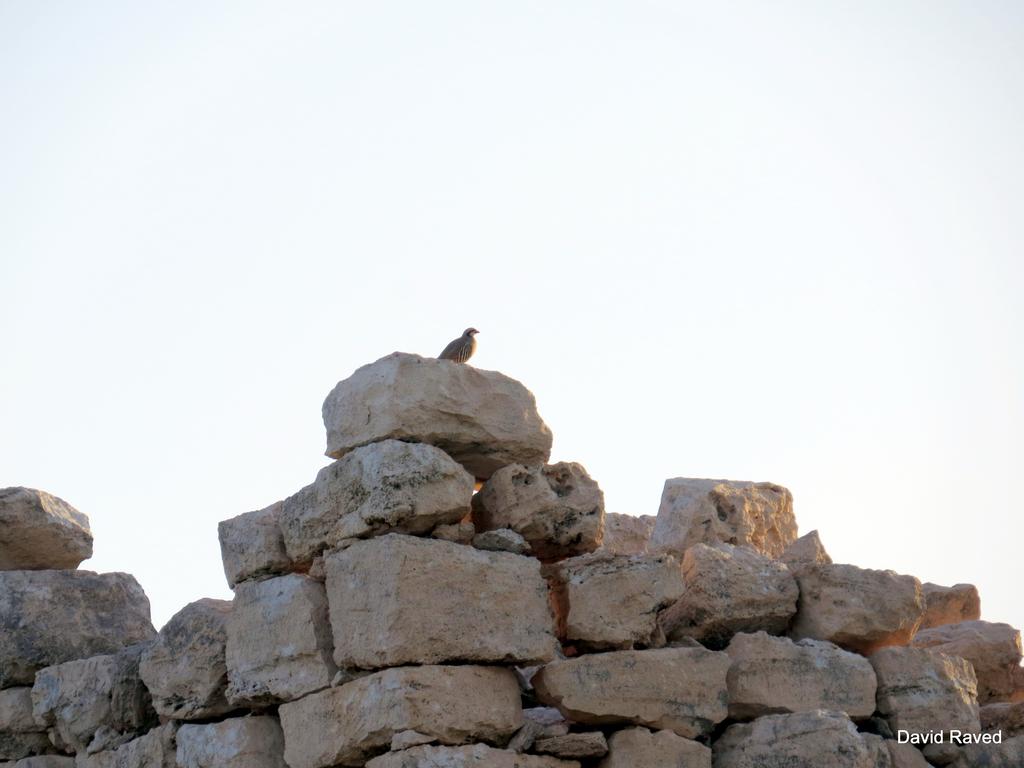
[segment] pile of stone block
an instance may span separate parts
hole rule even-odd
[[[71,546],[34,533],[0,563],[15,562],[0,600],[0,766],[23,768],[336,768],[741,768],[833,766],[837,768],[1024,767],[1024,687],[1020,632],[982,620],[974,587],[921,584],[915,577],[833,563],[815,531],[798,538],[791,493],[776,484],[681,478],[667,480],[657,518],[606,513],[600,488],[579,463],[548,464],[552,439],[528,390],[509,377],[464,365],[396,353],[358,370],[332,390],[323,407],[329,463],[307,486],[268,507],[220,522],[219,539],[233,601],[198,600],[175,615],[155,638],[147,621],[133,625],[146,598],[124,580],[71,571],[30,571],[32,550],[65,554]],[[53,587],[71,612],[48,611],[42,573],[69,580]],[[75,574],[98,585],[83,599],[68,599]],[[116,625],[116,642],[98,642],[99,629]],[[966,745],[950,739],[954,731],[988,743]],[[35,528],[59,523],[41,516]]]

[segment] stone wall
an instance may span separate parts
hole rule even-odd
[[[131,576],[73,570],[92,550],[87,518],[59,499],[27,488],[0,492],[0,768],[469,768],[765,768],[886,768],[1024,766],[1024,678],[1019,631],[981,620],[977,591],[969,585],[922,585],[915,577],[832,563],[816,531],[799,538],[790,491],[772,483],[679,478],[667,480],[657,518],[606,513],[600,487],[578,463],[548,464],[551,438],[528,389],[501,374],[398,352],[362,368],[335,387],[322,408],[332,462],[290,497],[219,523],[219,538],[232,601],[202,599],[182,608],[157,635],[150,624],[148,600]],[[950,728],[975,736],[1000,734],[1001,743],[968,747],[948,741]],[[946,732],[944,743],[908,745],[893,738],[900,732]]]

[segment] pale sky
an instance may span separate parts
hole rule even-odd
[[[394,349],[433,355],[469,324],[481,330],[475,366],[505,372],[530,386],[555,437],[554,459],[581,461],[601,485],[610,511],[655,514],[665,478],[683,476],[775,481],[792,489],[801,533],[817,528],[835,561],[913,574],[925,581],[978,584],[985,619],[1024,625],[1021,484],[1024,474],[1024,5],[1011,1],[818,3],[538,2],[478,3],[0,2],[0,485],[41,487],[89,514],[97,542],[87,569],[134,573],[151,599],[156,626],[194,598],[229,596],[218,555],[217,522],[283,498],[309,482],[327,461],[320,403],[336,381]]]

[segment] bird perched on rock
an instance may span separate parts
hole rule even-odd
[[[459,363],[466,363],[475,351],[477,342],[474,337],[480,331],[471,327],[466,329],[462,335],[448,344],[440,354],[437,359],[450,360]]]

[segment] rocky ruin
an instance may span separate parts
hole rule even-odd
[[[971,585],[922,585],[915,577],[832,562],[816,531],[798,538],[792,494],[773,483],[679,478],[668,479],[657,518],[606,513],[599,484],[577,463],[548,464],[552,438],[528,389],[508,377],[466,365],[396,353],[361,368],[333,389],[323,406],[329,464],[305,487],[262,509],[238,515],[218,524],[224,569],[234,600],[203,599],[186,606],[157,633],[150,623],[147,597],[131,576],[75,570],[92,552],[88,519],[68,504],[39,490],[0,490],[0,768],[677,768],[1024,768],[1024,676],[1020,633],[1010,626],[981,621],[978,593]]]

